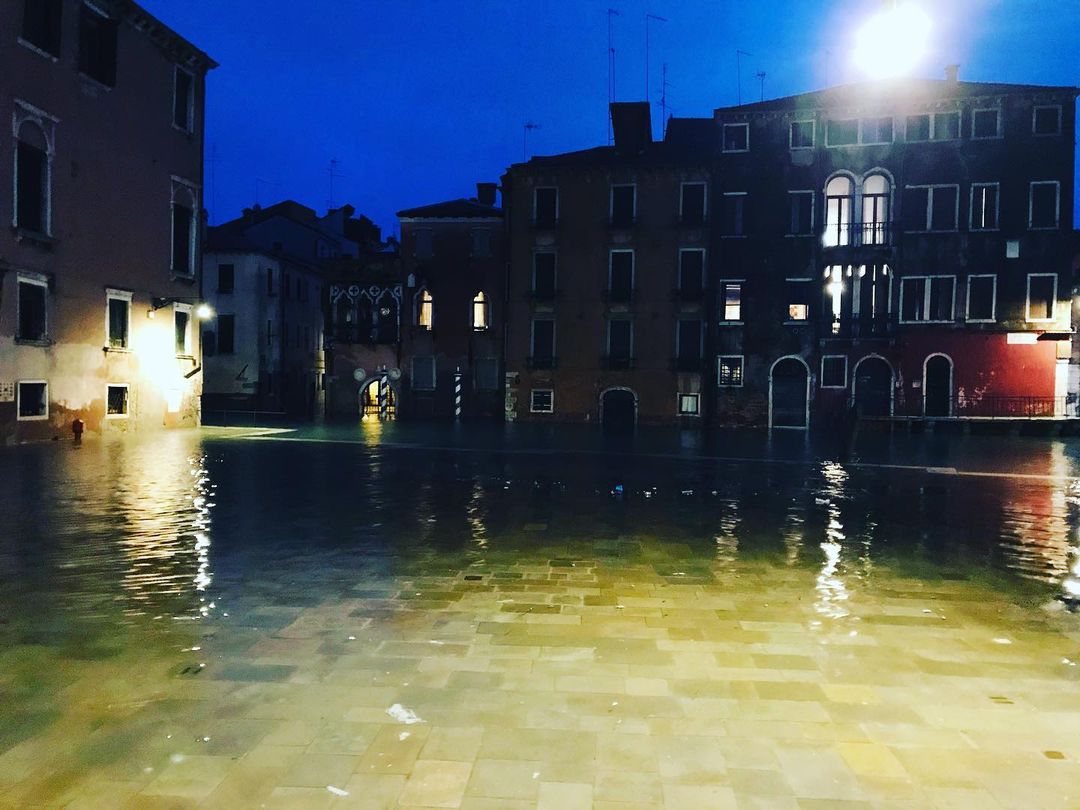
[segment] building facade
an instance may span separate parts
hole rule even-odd
[[[0,230],[0,442],[15,442],[69,435],[76,417],[92,432],[198,424],[202,374],[199,330],[195,322],[200,298],[199,284],[205,78],[215,64],[208,56],[128,0],[3,0],[0,4],[0,111],[10,123],[8,159],[0,160],[0,217],[9,226]]]
[[[536,159],[510,167],[503,180],[510,244],[507,280],[506,417],[524,421],[568,421],[631,425],[635,423],[700,423],[706,405],[707,333],[713,302],[708,282],[713,132],[709,119],[672,119],[663,140],[654,142],[647,103],[613,103],[614,145]]]

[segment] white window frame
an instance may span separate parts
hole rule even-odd
[[[812,190],[788,190],[789,214],[789,231],[785,236],[789,238],[799,238],[814,237],[816,234],[816,191]],[[811,215],[810,220],[810,228],[808,233],[795,233],[790,230],[790,217],[792,201],[791,197],[800,195],[810,195],[811,201],[810,211]]]
[[[1025,320],[1030,323],[1051,323],[1056,322],[1058,306],[1057,296],[1058,292],[1058,274],[1054,273],[1028,273],[1026,279],[1025,314]],[[1033,277],[1048,277],[1053,278],[1052,307],[1052,313],[1050,317],[1046,318],[1031,318],[1031,281]]]
[[[968,275],[966,285],[965,321],[969,323],[996,323],[996,317],[997,274],[986,273],[984,274],[972,274]],[[983,318],[972,318],[970,313],[971,309],[971,280],[977,278],[989,278],[993,279],[991,316],[989,319]]]
[[[971,184],[969,195],[969,231],[986,233],[1000,231],[1001,215],[1001,191],[999,182],[977,182]],[[976,189],[993,187],[997,190],[996,199],[996,215],[997,223],[994,228],[976,227],[974,220],[975,207],[974,206],[974,196]]]
[[[916,325],[954,323],[956,318],[956,276],[949,274],[907,275],[899,277],[900,284],[899,299],[899,323],[907,325]],[[951,317],[947,319],[928,319],[904,320],[904,296],[905,280],[926,280],[923,293],[923,301],[921,311],[925,314],[930,313],[930,307],[932,287],[931,279],[951,279],[952,285],[952,298]]]
[[[36,342],[49,340],[49,285],[47,277],[37,274],[20,271],[16,275],[16,299],[15,335],[19,341],[32,340],[18,337],[18,326],[21,321],[21,314],[19,304],[20,299],[18,285],[25,284],[42,287],[45,291],[44,324],[43,337]]]
[[[130,385],[127,383],[110,383],[106,384],[105,413],[105,418],[109,420],[124,419],[128,419],[130,414]],[[109,399],[108,401],[109,388],[123,388],[127,390],[128,394],[125,400],[126,409],[123,413],[115,414],[109,414],[108,409]]]
[[[46,146],[45,189],[44,198],[43,235],[53,237],[53,169],[55,157],[56,127],[60,120],[31,104],[16,98],[14,102],[15,107],[12,119],[13,132],[12,219],[12,226],[17,228],[21,227],[18,222],[18,154],[19,134],[23,126],[29,123],[38,127],[42,133]]]
[[[553,262],[553,279],[552,288],[554,292],[558,290],[558,250],[533,250],[532,275],[530,291],[535,293],[537,291],[536,280],[536,265],[537,267],[536,257],[540,255],[550,255],[554,257]]]
[[[683,254],[688,253],[697,253],[701,254],[700,283],[700,290],[706,289],[706,248],[679,248],[678,252],[677,281],[678,290],[683,290],[683,275],[682,271],[683,265]]]
[[[861,140],[861,119],[857,117],[852,118],[841,118],[829,119],[825,121],[825,146],[828,148],[848,148],[859,145]],[[834,121],[838,123],[854,121],[856,125],[856,139],[854,143],[833,144],[829,142],[829,129],[828,124]]]
[[[717,355],[717,388],[740,388],[744,387],[745,379],[745,355]],[[737,359],[739,367],[739,382],[736,384],[722,383],[720,371],[722,361]]]
[[[676,414],[679,416],[700,418],[701,414],[701,409],[700,404],[701,396],[699,392],[678,392],[676,396]],[[682,401],[684,397],[688,398],[692,398],[695,403],[695,409],[692,411],[687,411],[682,408]]]
[[[721,325],[730,325],[735,326],[744,324],[745,320],[743,316],[744,301],[745,279],[737,278],[718,279],[718,289],[720,310],[718,323]],[[724,291],[725,285],[734,284],[739,285],[740,291],[739,310],[740,318],[737,320],[728,320],[723,317],[726,309]]]
[[[611,248],[609,251],[608,274],[606,291],[610,293],[612,289],[613,269],[613,256],[617,253],[629,253],[631,258],[630,265],[631,274],[630,277],[630,290],[632,294],[635,289],[636,279],[636,260],[635,249],[631,248]]]
[[[174,313],[174,339],[175,337],[175,317],[177,312],[186,312],[188,316],[187,327],[184,346],[184,353],[177,353],[177,357],[193,357],[192,344],[192,325],[194,318],[194,309],[192,305],[181,303],[174,303],[173,307]]]
[[[981,108],[972,108],[971,115],[970,140],[991,140],[1003,138],[1002,118],[1001,109],[998,107],[983,107]],[[986,136],[976,136],[975,131],[975,120],[977,113],[992,112],[996,113],[996,126],[994,135]]]
[[[938,110],[929,113],[930,117],[930,142],[944,142],[962,139],[963,132],[962,121],[962,112],[958,109],[954,110]],[[937,134],[936,119],[938,115],[957,115],[957,136],[954,138],[938,138]]]
[[[691,181],[684,181],[680,183],[679,208],[679,216],[680,222],[682,222],[684,213],[684,202],[685,188],[688,186],[702,186],[703,192],[703,212],[702,217],[703,221],[702,226],[703,228],[708,216],[708,185],[707,181],[701,180],[695,180]]]
[[[907,231],[911,233],[954,233],[959,231],[959,188],[959,184],[916,184],[905,186],[905,189],[929,189],[924,221],[926,228]],[[932,229],[935,191],[943,188],[950,188],[955,189],[954,220],[954,227],[949,229]]]
[[[554,413],[554,389],[550,388],[532,388],[530,391],[530,413]],[[550,407],[547,409],[537,409],[534,396],[536,392],[547,392],[550,396]]]
[[[633,201],[632,222],[637,222],[637,206],[638,202],[637,187],[637,183],[611,183],[609,191],[609,222],[614,222],[614,196],[616,188],[633,188]]]
[[[533,190],[532,222],[537,222],[538,198],[538,192],[542,190],[553,190],[555,193],[555,222],[557,223],[559,219],[559,214],[560,198],[558,186],[536,186]]]
[[[933,141],[933,129],[934,113],[930,112],[912,112],[904,115],[904,143],[927,143]],[[920,117],[925,115],[928,119],[927,134],[927,140],[911,140],[908,133],[909,129],[909,119],[913,117]]]
[[[816,119],[797,119],[789,122],[789,150],[794,151],[806,151],[813,150],[816,145]],[[805,124],[810,123],[812,130],[812,142],[810,146],[795,146],[793,142],[793,134],[795,125],[800,124]]]
[[[1042,104],[1044,105],[1034,105],[1032,113],[1032,135],[1036,137],[1058,137],[1062,134],[1063,114],[1061,105]],[[1057,127],[1055,132],[1051,133],[1040,133],[1036,132],[1036,119],[1037,111],[1041,109],[1057,109]]]
[[[104,347],[111,352],[122,352],[131,351],[132,333],[133,292],[126,290],[107,288],[106,293],[105,324],[105,338]],[[111,328],[110,305],[111,300],[124,300],[127,304],[127,327],[126,336],[128,345],[124,347],[112,347],[111,342]]]
[[[185,134],[190,134],[194,133],[195,113],[196,77],[193,72],[188,70],[180,65],[176,63],[174,74],[174,86],[173,107],[171,115],[172,119],[172,125],[176,130]],[[191,81],[190,86],[190,91],[187,106],[185,128],[177,125],[175,119],[175,114],[178,86],[177,75],[181,72],[187,74]]]
[[[820,373],[820,387],[824,389],[842,390],[846,390],[848,386],[848,359],[847,355],[827,354],[821,356]],[[825,361],[839,359],[843,360],[843,385],[825,385]]]
[[[47,421],[49,418],[50,407],[49,398],[49,385],[47,380],[41,379],[30,379],[26,380],[17,380],[15,384],[16,394],[16,421]],[[44,385],[45,412],[43,415],[29,416],[21,416],[21,387],[25,384],[40,384]]]
[[[178,176],[171,176],[171,194],[169,211],[170,229],[169,258],[170,270],[173,275],[185,278],[194,278],[198,264],[198,241],[197,237],[201,215],[200,197],[198,185]],[[188,194],[192,216],[188,237],[189,241],[189,268],[181,270],[173,266],[173,246],[175,242],[175,219],[174,208],[178,203],[183,201],[177,196],[182,189]]]
[[[879,116],[867,116],[859,119],[859,143],[863,145],[886,145],[894,143],[896,138],[896,122],[895,117],[888,115],[881,115]],[[891,119],[892,123],[891,132],[891,138],[888,140],[867,140],[865,134],[865,126],[866,122],[872,120],[879,121],[884,119]]]
[[[747,239],[746,226],[747,211],[746,200],[749,196],[749,192],[741,191],[736,191],[732,192],[723,192],[723,198],[734,197],[744,197],[742,211],[741,232],[737,234],[731,234],[721,233],[719,238],[726,239]],[[722,210],[721,219],[725,213]],[[722,228],[726,223],[721,222]]]
[[[470,301],[470,310],[469,319],[471,331],[476,332],[484,332],[490,330],[491,326],[491,302],[485,291],[481,289],[477,291]],[[478,326],[476,320],[477,305],[482,306],[483,320],[483,326]],[[477,297],[482,297],[481,301],[477,301]]]
[[[1058,230],[1061,224],[1061,190],[1059,181],[1054,180],[1052,181],[1031,181],[1029,184],[1029,197],[1028,230],[1041,230],[1045,231]],[[1051,185],[1055,187],[1055,224],[1052,226],[1033,226],[1033,213],[1034,191],[1036,186],[1045,186]]]
[[[726,123],[722,124],[721,143],[722,153],[733,154],[746,153],[750,151],[750,135],[749,122],[738,122],[734,123]],[[746,147],[743,149],[728,149],[726,145],[726,133],[729,128],[731,129],[740,128],[744,129],[746,137]]]

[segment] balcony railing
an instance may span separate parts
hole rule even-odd
[[[924,400],[922,396],[910,397],[903,407],[897,405],[894,415],[898,417],[1022,420],[1030,420],[1062,418],[1080,418],[1080,403],[1075,395],[1052,397],[1027,396],[937,397],[930,395]]]
[[[892,244],[893,238],[893,224],[890,220],[883,222],[853,223],[827,223],[821,238],[825,248],[840,247],[856,247],[860,246],[877,247],[886,247]]]
[[[526,362],[527,368],[531,370],[538,370],[553,369],[557,367],[557,358],[553,356],[548,357],[540,356],[528,356]]]

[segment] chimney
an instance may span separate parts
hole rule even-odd
[[[948,64],[945,68],[946,81],[951,84],[956,84],[958,81],[959,64]]]
[[[494,207],[496,203],[497,184],[493,182],[477,182],[477,201],[481,204]]]
[[[614,102],[610,105],[615,147],[619,152],[636,153],[643,151],[646,146],[652,142],[652,132],[649,102]]]

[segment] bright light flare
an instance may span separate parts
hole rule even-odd
[[[873,79],[895,78],[910,73],[926,54],[931,27],[930,18],[922,9],[905,2],[898,2],[893,6],[878,13],[865,23],[856,34],[856,44],[853,56],[855,65],[868,76]]]
[[[196,308],[196,316],[201,320],[208,320],[214,317],[213,309],[207,304],[203,303]]]

